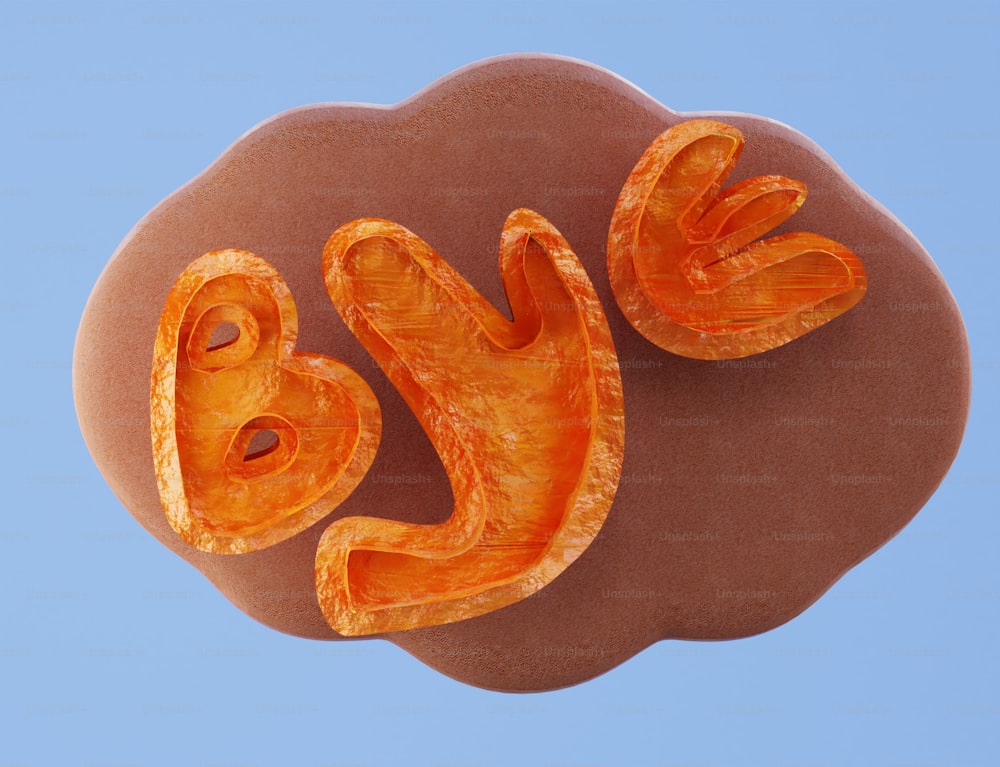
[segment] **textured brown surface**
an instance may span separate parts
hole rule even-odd
[[[242,610],[271,627],[305,637],[337,639],[322,618],[312,582],[317,539],[332,519],[359,514],[430,523],[448,518],[453,499],[442,467],[416,420],[340,319],[326,295],[321,272],[322,247],[334,229],[357,217],[380,217],[399,222],[429,243],[494,304],[506,308],[497,267],[497,245],[504,218],[517,207],[533,208],[556,225],[581,259],[604,305],[621,362],[626,414],[626,446],[622,482],[606,524],[590,548],[546,589],[516,605],[464,622],[386,636],[428,664],[467,683],[503,690],[538,690],[574,684],[611,668],[661,638],[726,639],[775,628],[807,608],[846,571],[895,535],[923,505],[942,479],[959,446],[969,403],[968,347],[959,312],[937,268],[911,234],[861,191],[810,141],[784,126],[752,116],[714,116],[743,130],[748,145],[731,181],[777,172],[808,184],[809,196],[800,212],[774,232],[808,230],[836,239],[859,253],[869,273],[869,292],[857,307],[828,325],[777,350],[743,360],[709,362],[678,358],[651,345],[625,322],[610,292],[604,248],[617,192],[654,136],[682,119],[607,71],[565,59],[531,56],[498,59],[464,68],[395,107],[314,105],[277,116],[241,139],[200,176],[157,206],[125,239],[99,278],[81,321],[74,361],[74,389],[81,428],[96,463],[125,507],[157,538],[204,573]],[[342,359],[368,381],[380,401],[384,421],[382,445],[367,478],[327,520],[265,551],[237,557],[192,550],[169,527],[158,497],[149,436],[149,375],[158,319],[169,289],[186,266],[204,252],[225,248],[248,249],[273,264],[290,286],[299,311],[299,349]]]

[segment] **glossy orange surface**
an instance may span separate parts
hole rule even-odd
[[[780,176],[755,177],[721,189],[737,162],[745,142],[737,128],[712,120],[692,120],[678,124],[660,135],[644,153],[623,187],[613,215],[608,242],[608,270],[616,301],[632,326],[659,347],[682,356],[703,359],[731,359],[765,352],[803,335],[847,311],[861,299],[867,284],[865,269],[856,255],[843,245],[819,234],[799,232],[758,239],[793,215],[804,203],[807,191],[803,183]]]
[[[607,322],[589,277],[562,236],[541,215],[522,209],[510,214],[500,237],[500,270],[514,319],[510,321],[489,303],[418,236],[393,222],[362,218],[336,230],[325,248],[323,266],[327,289],[340,314],[414,412],[442,460],[451,483],[455,507],[450,518],[440,525],[421,525],[371,517],[347,517],[332,523],[321,539],[315,564],[319,601],[328,623],[343,635],[359,635],[404,630],[465,619],[511,604],[543,588],[583,552],[602,526],[619,483],[624,441],[623,397],[617,359]]]
[[[354,489],[374,459],[381,429],[380,408],[366,383],[342,363],[321,355],[294,352],[298,323],[292,295],[276,271],[261,259],[243,250],[208,252],[182,273],[168,296],[156,337],[150,397],[152,446],[160,497],[171,525],[188,544],[205,551],[226,554],[256,551],[292,536],[324,517]]]

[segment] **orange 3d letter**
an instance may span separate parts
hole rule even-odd
[[[202,550],[225,555],[260,550],[292,536],[324,517],[356,487],[374,458],[381,430],[380,407],[366,383],[342,363],[320,355],[294,352],[297,329],[295,304],[285,283],[270,265],[246,251],[228,250],[205,254],[183,272],[168,296],[156,337],[151,384],[151,428],[156,478],[169,523],[187,543]]]
[[[780,176],[757,177],[720,189],[736,164],[745,142],[739,129],[715,121],[700,119],[681,123],[661,134],[644,153],[623,187],[613,215],[608,244],[609,277],[617,302],[628,321],[651,342],[675,354],[700,359],[731,359],[765,352],[807,333],[853,307],[863,295],[867,283],[865,270],[856,255],[839,243],[817,234],[798,232],[757,240],[798,211],[807,196],[805,184]]]
[[[509,322],[418,236],[392,222],[370,219],[355,220],[336,231],[326,246],[323,264],[327,289],[340,314],[404,398],[427,432],[449,475],[454,497],[453,515],[440,525],[418,525],[376,518],[347,517],[330,524],[320,542],[315,566],[319,601],[328,623],[341,634],[360,635],[403,630],[473,617],[516,602],[547,585],[582,553],[602,527],[620,478],[624,435],[623,399],[618,364],[608,324],[590,279],[562,236],[541,215],[522,209],[510,214],[500,238],[500,270],[514,319]]]

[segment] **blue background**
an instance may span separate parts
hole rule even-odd
[[[780,765],[993,765],[1000,750],[997,522],[998,345],[995,316],[1000,253],[996,237],[1000,10],[995,3],[707,3],[677,8],[660,3],[550,4],[382,4],[9,3],[0,4],[0,120],[4,351],[0,427],[5,498],[0,536],[0,765],[433,765]],[[144,213],[203,168],[249,127],[283,109],[323,101],[397,102],[464,63],[517,50],[551,52],[586,59],[621,74],[673,109],[745,111],[781,120],[815,140],[861,185],[911,229],[934,257],[963,310],[973,348],[974,402],[964,446],[948,478],[913,523],[793,622],[756,638],[724,643],[660,643],[613,671],[579,687],[546,694],[506,695],[470,688],[436,673],[387,642],[318,643],[281,635],[246,618],[195,571],[142,531],[103,483],[78,432],[71,398],[70,367],[75,330],[90,289],[117,244]]]

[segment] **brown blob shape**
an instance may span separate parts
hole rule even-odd
[[[869,281],[865,299],[838,319],[778,349],[745,359],[712,362],[680,358],[656,347],[635,331],[617,309],[606,270],[606,244],[614,204],[631,169],[656,136],[684,119],[604,69],[557,57],[525,54],[467,66],[392,108],[339,105],[306,106],[272,118],[239,140],[202,174],[161,203],[128,234],[99,278],[81,321],[74,358],[74,390],[81,429],[97,465],[126,508],[158,539],[204,573],[235,605],[266,625],[303,637],[337,639],[320,612],[312,576],[318,539],[331,521],[354,514],[439,524],[454,505],[444,469],[413,414],[336,313],[324,290],[321,262],[324,245],[334,230],[357,217],[383,217],[421,234],[488,302],[505,307],[497,266],[497,234],[511,210],[530,207],[552,222],[579,257],[602,301],[619,357],[625,399],[626,443],[621,485],[600,535],[572,565],[541,592],[495,612],[453,624],[383,635],[433,667],[469,684],[503,690],[544,690],[570,685],[607,671],[661,638],[731,639],[767,631],[801,613],[847,571],[895,535],[933,494],[957,452],[968,412],[970,385],[968,345],[959,311],[936,266],[911,233],[861,190],[812,142],[787,127],[751,115],[717,117],[742,131],[748,145],[730,181],[777,173],[806,183],[810,196],[795,216],[772,233],[807,230],[841,242],[863,260]],[[251,250],[277,269],[293,293],[299,316],[298,349],[340,359],[368,381],[383,411],[382,443],[367,477],[328,518],[269,549],[233,557],[204,553],[185,544],[167,523],[156,485],[149,431],[149,385],[154,338],[167,293],[185,267],[205,252],[226,248]]]

